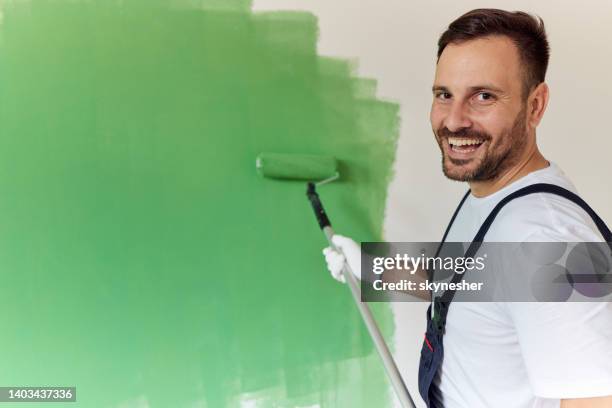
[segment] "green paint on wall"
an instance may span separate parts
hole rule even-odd
[[[390,390],[380,363],[346,288],[329,278],[320,252],[325,243],[307,204],[304,183],[264,180],[256,174],[253,161],[260,151],[334,155],[340,160],[343,181],[321,188],[321,196],[338,231],[362,240],[380,239],[385,199],[398,133],[398,106],[375,99],[376,82],[355,77],[352,63],[316,55],[317,25],[315,16],[301,12],[252,13],[248,1],[4,1],[0,29],[0,306],[3,313],[3,332],[0,339],[0,385],[77,385],[78,402],[70,407],[224,407],[252,400],[252,406],[384,406],[390,403]],[[375,311],[387,336],[393,330],[388,311],[379,304]]]

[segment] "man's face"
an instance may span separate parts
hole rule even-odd
[[[527,145],[526,106],[523,99],[523,77],[519,55],[515,45],[507,37],[493,36],[450,45],[445,48],[438,61],[433,89],[434,96],[430,116],[433,131],[442,153],[443,172],[448,178],[461,181],[480,181],[494,179],[501,173],[518,162]]]

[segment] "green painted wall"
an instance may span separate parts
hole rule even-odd
[[[259,151],[336,155],[342,162],[343,181],[320,190],[336,229],[363,241],[380,238],[386,191],[398,133],[398,106],[374,98],[375,81],[356,78],[351,62],[317,56],[317,23],[314,15],[299,12],[251,13],[248,1],[14,1],[3,2],[0,32],[0,306],[3,324],[0,339],[0,385],[77,385],[78,402],[70,407],[239,407],[241,399],[258,400],[254,406],[334,406],[367,407],[388,405],[390,394],[384,372],[345,286],[329,278],[320,251],[326,245],[305,199],[303,183],[264,180],[255,173],[254,160]],[[378,304],[376,312],[387,335],[393,331],[388,311]]]

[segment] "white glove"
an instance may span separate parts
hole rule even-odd
[[[361,279],[361,249],[359,244],[349,238],[337,234],[332,237],[332,243],[340,250],[338,251],[331,247],[327,247],[323,251],[327,264],[328,269],[333,277],[335,279],[345,284],[345,279],[342,271],[346,261],[356,278],[359,280]]]

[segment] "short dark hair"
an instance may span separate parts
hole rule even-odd
[[[512,40],[516,46],[522,62],[525,66],[524,73],[524,96],[526,97],[533,87],[544,81],[549,59],[550,51],[543,20],[539,17],[518,11],[512,12],[496,9],[476,9],[466,13],[451,23],[448,28],[439,38],[437,56],[438,60],[447,45],[452,43],[456,44],[484,37],[498,35],[505,36]]]

